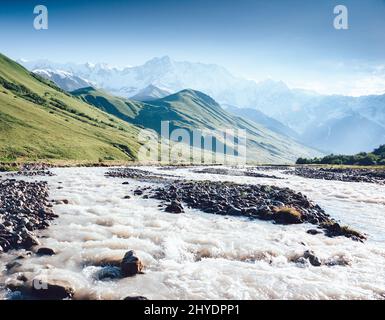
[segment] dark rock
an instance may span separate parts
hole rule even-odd
[[[233,206],[230,206],[227,211],[228,216],[229,215],[236,216],[241,216],[242,214],[242,210],[239,209]]]
[[[123,199],[131,199],[131,196],[127,195],[126,197],[125,195]]]
[[[142,195],[143,193],[143,191],[139,189],[138,189],[134,191],[134,194],[137,195]]]
[[[285,209],[280,209],[276,210],[273,214],[273,219],[276,223],[283,224],[299,224],[303,222],[301,218],[302,217],[300,212],[295,209],[291,208],[283,208]]]
[[[61,199],[63,200],[57,200],[55,203],[58,205],[65,204],[69,204],[69,200],[65,199]]]
[[[43,256],[47,255],[50,256],[55,255],[55,251],[53,249],[44,247],[42,247],[40,248],[36,251],[37,256],[38,255]]]
[[[135,252],[131,250],[127,252],[122,260],[120,265],[123,278],[124,277],[130,277],[142,272],[143,268],[143,264],[139,258],[135,256]]]
[[[4,252],[8,251],[11,247],[11,246],[10,242],[6,239],[0,237],[0,252]]]
[[[307,233],[312,235],[321,234],[322,232],[318,230],[314,229],[311,229],[307,230]]]
[[[177,201],[172,201],[170,205],[168,205],[165,209],[165,211],[169,213],[173,213],[177,214],[185,212],[184,211],[184,209],[182,205]]]
[[[105,266],[98,272],[96,276],[98,280],[108,280],[121,278],[121,272],[120,268],[112,266]]]
[[[29,231],[27,230],[22,233],[22,244],[21,244],[24,249],[31,249],[33,246],[40,245],[40,243],[36,236],[32,233]]]
[[[72,298],[75,292],[75,290],[69,282],[60,280],[50,280],[46,283],[43,281],[38,279],[34,279],[32,287],[32,295],[38,298],[48,300],[60,300],[65,299]]]
[[[147,300],[149,299],[143,296],[129,296],[127,297],[126,297],[122,300],[130,300],[132,301],[137,300],[142,301]]]
[[[28,280],[28,278],[23,274],[21,274],[17,276],[17,280],[24,282],[27,282]]]
[[[317,267],[322,265],[322,264],[319,258],[315,256],[315,255],[312,251],[308,250],[306,251],[305,251],[303,256],[304,258],[309,260],[310,264]]]
[[[22,264],[16,261],[12,261],[12,262],[7,263],[5,267],[6,267],[7,271],[9,271],[13,269],[16,269],[22,266]]]

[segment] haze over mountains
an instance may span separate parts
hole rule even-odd
[[[68,84],[59,84],[65,80],[56,81],[51,74],[49,78],[64,89],[73,86],[75,76],[115,95],[142,101],[162,98],[168,94],[178,92],[187,88],[203,92],[213,98],[225,107],[231,106],[231,112],[244,117],[262,125],[277,133],[286,135],[313,147],[328,152],[353,154],[362,151],[369,151],[385,142],[385,95],[356,97],[333,95],[327,96],[299,89],[291,89],[284,83],[280,81],[267,80],[260,83],[234,76],[224,68],[216,65],[175,61],[167,57],[153,59],[140,66],[123,68],[119,69],[103,64],[62,64],[52,63],[48,61],[22,62],[30,70],[50,70],[58,70],[68,72],[73,76],[68,78]],[[360,135],[352,133],[364,132]]]
[[[247,158],[249,162],[278,163],[291,163],[299,157],[310,157],[320,155],[316,150],[305,146],[287,137],[273,132],[260,125],[244,120],[226,112],[215,100],[203,93],[193,90],[183,90],[175,94],[148,102],[143,102],[117,97],[91,87],[80,89],[71,94],[59,88],[53,83],[29,71],[10,59],[0,54],[0,159],[11,160],[37,160],[41,159],[80,160],[96,161],[101,160],[135,160],[142,144],[137,138],[143,127],[149,135],[155,137],[161,121],[170,121],[173,128],[222,130],[234,128],[245,129],[247,133]]]

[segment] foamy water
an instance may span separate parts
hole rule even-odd
[[[127,179],[108,178],[104,176],[106,168],[77,168],[53,170],[56,176],[43,178],[49,182],[51,199],[69,199],[69,205],[55,205],[55,212],[60,216],[48,229],[40,232],[42,245],[55,249],[56,256],[40,257],[35,256],[19,261],[23,265],[9,275],[4,270],[0,277],[0,283],[11,281],[21,272],[31,279],[43,273],[47,278],[69,280],[76,289],[75,299],[121,299],[127,296],[141,295],[153,299],[383,299],[385,295],[385,239],[383,228],[385,221],[385,186],[373,184],[327,181],[308,179],[271,172],[289,178],[284,180],[202,174],[198,174],[187,168],[164,172],[153,167],[143,168],[155,172],[176,174],[184,178],[234,181],[240,183],[261,183],[288,187],[305,194],[318,203],[329,213],[344,223],[368,234],[368,241],[361,243],[342,237],[332,239],[322,235],[311,236],[305,232],[314,226],[306,225],[281,226],[262,221],[250,221],[244,218],[217,216],[189,209],[182,215],[167,214],[159,207],[160,201],[134,196],[133,191],[138,187],[146,184]],[[119,261],[128,250],[134,250],[146,266],[144,274],[118,280],[100,281],[96,276],[105,261]],[[323,259],[338,259],[349,262],[348,266],[318,267],[295,264],[291,260],[306,250],[313,250],[317,256]],[[11,252],[0,256],[3,265],[21,252]],[[2,298],[7,297],[7,291],[1,290]],[[129,194],[132,199],[122,199]],[[121,185],[127,180],[130,185]]]

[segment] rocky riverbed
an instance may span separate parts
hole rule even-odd
[[[13,249],[23,248],[28,250],[32,247],[40,243],[36,236],[35,231],[44,229],[48,227],[50,223],[56,216],[51,209],[52,205],[48,201],[48,184],[45,182],[28,182],[20,180],[10,179],[0,181],[0,253]]]
[[[224,168],[211,168],[213,167],[209,168],[198,169],[195,171],[196,173],[211,174],[227,175],[240,176],[244,176],[260,178],[280,179],[284,179],[274,175],[270,175],[255,171],[250,168],[249,169],[245,171],[241,171],[232,169]]]
[[[48,204],[58,217],[50,222],[49,228],[32,230],[40,244],[27,249],[19,247],[1,253],[0,298],[7,299],[39,298],[98,299],[271,299],[383,299],[385,295],[385,281],[382,277],[385,263],[385,237],[383,232],[385,197],[385,187],[379,184],[312,179],[286,174],[282,170],[250,168],[225,168],[236,174],[199,173],[203,168],[196,167],[170,168],[166,171],[156,167],[127,168],[129,169],[83,168],[50,169],[54,175],[37,177],[49,190]],[[354,234],[349,238],[340,234],[331,235],[322,223],[347,225],[366,237],[365,241],[352,241]],[[35,183],[36,176],[15,176],[16,181]],[[244,171],[266,174],[266,176],[245,176]],[[0,180],[3,184],[10,180],[10,175],[0,175]],[[273,174],[281,179],[267,178]]]
[[[166,207],[166,211],[173,213],[179,213],[183,212],[183,203],[192,208],[199,209],[204,212],[219,215],[242,216],[254,219],[259,219],[269,221],[273,221],[279,224],[298,224],[307,222],[315,225],[325,230],[325,234],[332,237],[337,236],[345,236],[354,240],[361,241],[367,239],[365,235],[346,226],[342,226],[338,223],[318,205],[314,203],[301,193],[297,193],[287,188],[282,188],[264,185],[242,185],[233,183],[202,181],[197,181],[185,182],[175,181],[165,187],[158,188],[154,193],[153,197],[160,200],[170,201],[170,204]],[[311,234],[317,234],[321,232],[317,230],[311,229],[307,232]]]
[[[385,170],[369,169],[362,169],[340,168],[299,167],[295,167],[295,170],[288,170],[284,172],[287,174],[292,174],[303,177],[307,178],[329,180],[341,181],[350,182],[359,182],[372,183],[385,184]]]

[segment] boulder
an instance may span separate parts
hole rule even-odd
[[[23,232],[21,236],[22,238],[22,247],[27,250],[32,249],[30,248],[36,245],[40,245],[40,243],[36,236],[31,232],[26,230],[26,231]]]
[[[322,232],[318,230],[314,229],[311,229],[307,230],[307,233],[312,235],[321,234]]]
[[[312,251],[308,250],[307,249],[304,253],[303,257],[306,259],[308,259],[311,265],[316,266],[321,266],[322,264],[319,258],[315,256],[315,255]]]
[[[45,247],[40,247],[42,248],[39,248],[36,252],[37,255],[44,256],[48,255],[49,256],[55,255],[55,251],[53,249]]]
[[[61,280],[50,280],[46,282],[42,281],[38,279],[34,279],[32,283],[32,287],[31,289],[32,295],[40,299],[51,300],[59,300],[72,298],[75,292],[75,290],[71,284],[67,281]]]
[[[120,268],[112,266],[105,266],[107,267],[103,267],[100,271],[97,272],[96,276],[98,280],[107,280],[116,279],[121,277],[121,272]]]
[[[175,201],[172,201],[170,205],[168,205],[165,209],[165,211],[169,213],[173,213],[177,214],[185,212],[183,207],[178,201],[174,200]]]
[[[303,222],[301,218],[302,218],[301,213],[297,210],[293,208],[289,208],[285,207],[283,208],[278,208],[274,210],[273,217],[272,217],[275,222],[279,224],[299,224]]]
[[[121,266],[120,264],[122,275],[124,277],[130,277],[142,272],[144,266],[140,259],[136,256],[135,257],[135,253],[132,249],[125,254],[125,255],[121,262]]]

